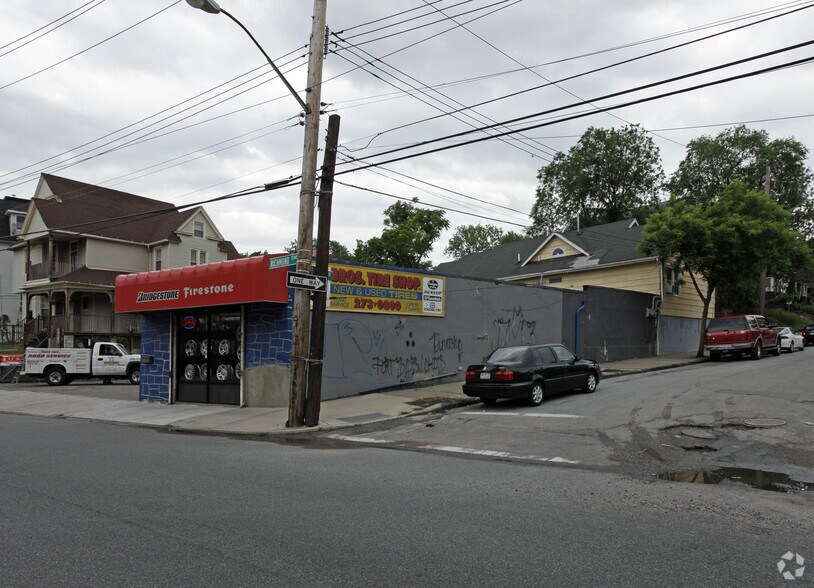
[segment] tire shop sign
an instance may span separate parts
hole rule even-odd
[[[445,279],[439,276],[384,269],[335,264],[330,265],[330,291],[327,310],[386,314],[413,315],[444,317]]]
[[[273,255],[264,256],[134,274],[121,275],[116,278],[115,312],[136,312],[136,313],[160,310],[241,304],[262,301],[286,303],[288,299],[288,289],[286,283],[287,266],[269,269],[269,260]]]

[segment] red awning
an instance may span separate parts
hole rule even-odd
[[[286,266],[269,269],[269,260],[281,254],[268,254],[263,256],[134,274],[121,275],[116,278],[115,288],[115,312],[144,312],[160,310],[229,305],[263,301],[283,303],[288,302],[288,289],[286,283],[286,275],[290,268]]]

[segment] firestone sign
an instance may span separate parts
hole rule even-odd
[[[136,274],[118,276],[116,280],[115,312],[143,312],[186,308],[231,305],[263,301],[284,303],[288,302],[288,289],[286,285],[286,266],[269,270],[269,259],[272,255],[258,257]]]

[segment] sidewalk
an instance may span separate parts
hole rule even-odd
[[[45,384],[0,384],[0,413],[69,418],[130,425],[157,427],[179,431],[222,434],[260,435],[304,432],[339,428],[382,421],[458,405],[478,402],[462,394],[461,381],[324,401],[321,405],[319,426],[311,428],[286,428],[288,408],[260,408],[190,404],[163,404],[139,402],[136,387],[122,383],[104,386],[99,384],[76,382],[64,387],[50,387]],[[705,361],[693,352],[652,358],[637,359],[601,364],[605,378],[683,366]]]

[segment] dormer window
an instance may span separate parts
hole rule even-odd
[[[200,221],[194,221],[193,229],[193,233],[194,237],[199,238],[204,238],[204,223]]]
[[[561,247],[557,247],[552,250],[551,254],[551,258],[565,255],[565,252]]]

